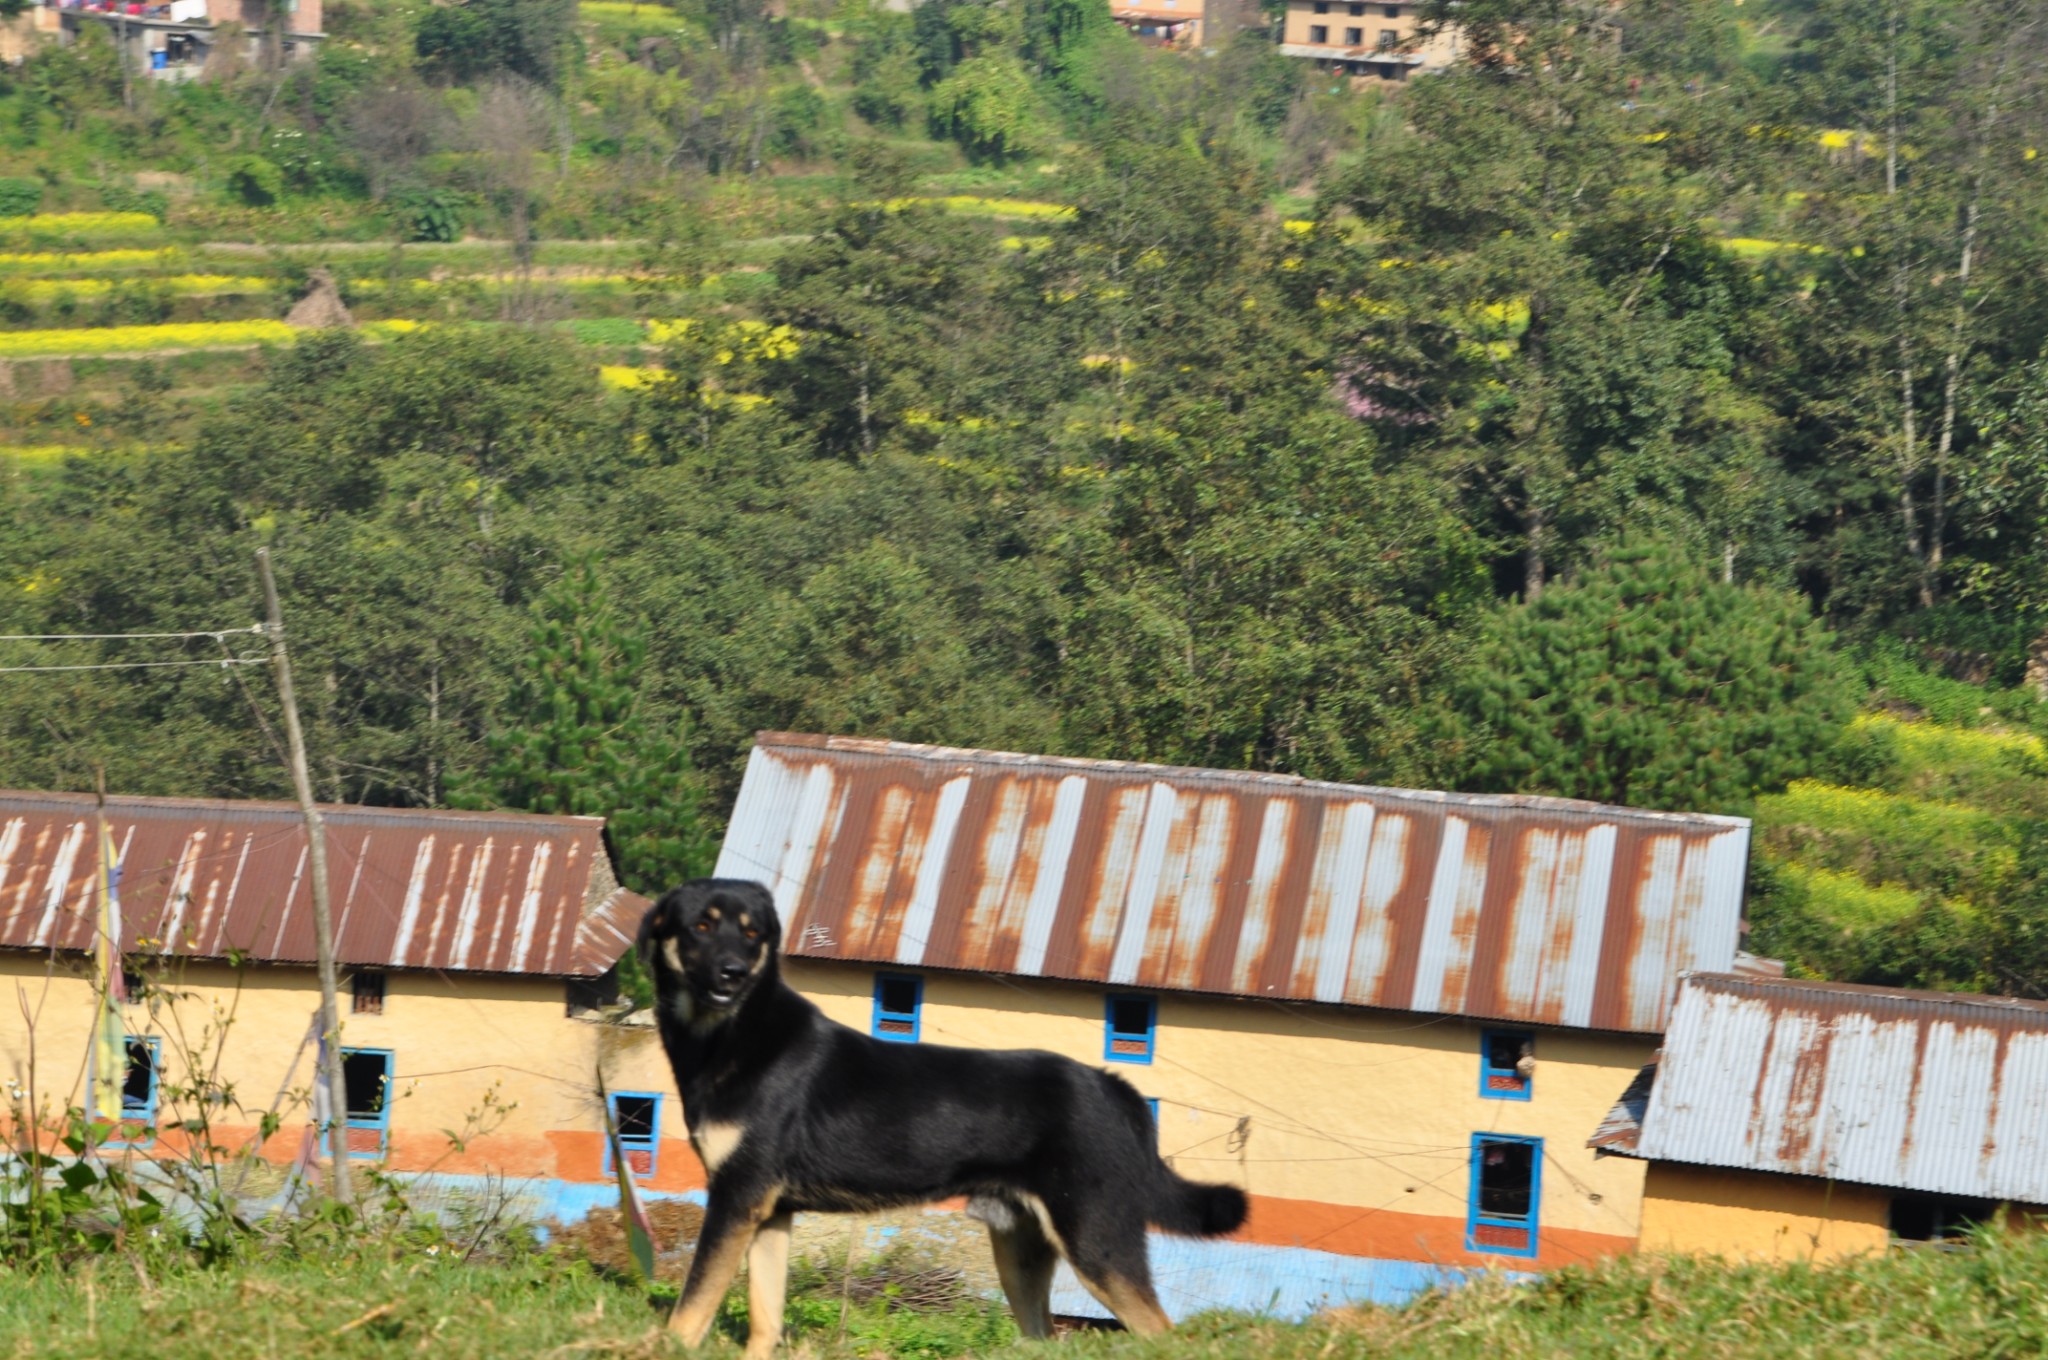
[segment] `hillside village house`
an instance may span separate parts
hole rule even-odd
[[[1780,1259],[1822,1259],[1904,1245],[1942,1243],[1967,1223],[1988,1221],[2002,1206],[2018,1221],[2048,1212],[2048,1003],[1978,995],[1917,992],[1806,981],[1700,974],[1683,979],[1660,1057],[1631,1085],[1592,1144],[1647,1164],[1640,1237],[1643,1248]]]
[[[618,885],[597,818],[333,807],[325,809],[336,933],[349,1144],[355,1157],[404,1173],[436,1173],[453,1186],[486,1173],[515,1180],[531,1212],[578,1215],[589,1204],[614,1195],[595,1083],[602,1063],[629,1157],[650,1189],[678,1191],[701,1184],[654,1029],[599,1023],[584,1007],[599,1000],[648,903]],[[237,1147],[257,1137],[261,1114],[275,1111],[283,1126],[259,1148],[266,1161],[290,1165],[307,1150],[319,998],[304,829],[296,804],[114,797],[106,809],[121,871],[118,895],[129,981],[125,1130],[138,1157],[177,1150],[176,1120],[196,1113],[192,1063],[214,1064],[232,1100],[213,1109],[216,1142]],[[84,1061],[93,1006],[88,955],[97,921],[94,799],[76,794],[0,792],[0,1074],[55,1112],[84,1103]],[[17,987],[36,1019],[32,1037],[17,1002]],[[448,1131],[474,1133],[458,1153]]]
[[[752,751],[717,870],[768,884],[784,917],[788,979],[841,1021],[893,1041],[1051,1049],[1126,1075],[1156,1109],[1161,1151],[1186,1175],[1241,1184],[1253,1201],[1249,1226],[1234,1242],[1155,1241],[1159,1293],[1175,1317],[1217,1304],[1300,1313],[1331,1300],[1404,1297],[1453,1266],[1549,1267],[1633,1249],[1640,1229],[1643,1165],[1588,1150],[1585,1139],[1655,1050],[1679,973],[1735,967],[1750,826],[1743,819],[1636,812],[1566,800],[1424,793],[1233,773],[766,733]],[[1096,1311],[1072,1284],[1055,1296],[1056,1311]]]
[[[1194,50],[1212,49],[1229,41],[1238,31],[1263,22],[1257,6],[1249,0],[1112,0],[1110,17],[1144,44]]]
[[[322,0],[43,0],[32,12],[32,29],[67,44],[75,41],[88,25],[99,25],[116,43],[133,72],[168,80],[195,78],[217,51],[258,60],[274,38],[277,59],[287,61],[308,57],[323,38]],[[231,41],[243,49],[237,54],[224,45]]]
[[[1404,81],[1413,75],[1445,69],[1457,62],[1461,39],[1454,28],[1426,37],[1419,31],[1420,5],[1410,0],[1398,3],[1366,3],[1362,0],[1287,0],[1278,50],[1284,55],[1313,61],[1317,69],[1354,78],[1352,83]]]

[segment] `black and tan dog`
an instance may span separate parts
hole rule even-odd
[[[1186,1235],[1222,1235],[1242,1224],[1247,1206],[1241,1190],[1183,1180],[1160,1160],[1150,1111],[1126,1081],[1048,1052],[979,1050],[882,1042],[830,1020],[782,981],[778,967],[780,926],[771,895],[753,881],[706,879],[671,890],[645,916],[637,945],[656,986],[659,1028],[679,1089],[691,1140],[709,1175],[708,1204],[696,1254],[670,1326],[693,1346],[703,1339],[744,1257],[750,1270],[750,1357],[767,1356],[780,1338],[792,1214],[799,1212],[866,1212],[960,1196],[988,1227],[1000,1280],[1025,1337],[1050,1334],[1049,1292],[1057,1252],[1093,1294],[1133,1332],[1154,1333],[1170,1326],[1151,1286],[1146,1225]]]

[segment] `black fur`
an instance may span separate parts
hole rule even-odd
[[[1151,1288],[1145,1227],[1196,1236],[1229,1233],[1244,1221],[1247,1201],[1238,1188],[1185,1181],[1160,1160],[1152,1117],[1138,1093],[1119,1077],[1041,1051],[991,1051],[881,1041],[831,1021],[779,975],[780,926],[770,893],[753,881],[705,879],[685,884],[663,896],[642,921],[638,947],[656,987],[659,1025],[694,1144],[710,1173],[707,1214],[696,1257],[672,1323],[692,1343],[700,1340],[749,1242],[754,1275],[781,1268],[789,1213],[864,1212],[964,1195],[989,1227],[1006,1291],[1026,1335],[1044,1335],[1053,1252],[1065,1255],[1083,1282],[1133,1330],[1152,1331],[1167,1325]],[[779,1335],[782,1284],[755,1279],[756,1306],[749,1352],[764,1355]],[[781,1234],[781,1247],[755,1239],[756,1230]]]

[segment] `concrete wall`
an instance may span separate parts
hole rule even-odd
[[[1886,1249],[1890,1190],[1811,1178],[1660,1162],[1649,1165],[1643,1197],[1641,1245],[1644,1250],[1674,1251],[1768,1260],[1820,1260]]]
[[[1185,1176],[1240,1184],[1253,1198],[1246,1240],[1350,1255],[1439,1264],[1544,1268],[1633,1248],[1638,1229],[1643,1166],[1625,1158],[1593,1158],[1584,1141],[1655,1047],[1648,1038],[1539,1030],[1532,1100],[1485,1099],[1478,1094],[1481,1023],[1447,1017],[1164,995],[1159,997],[1154,1060],[1150,1065],[1104,1063],[1104,988],[1046,982],[928,974],[924,982],[922,1041],[980,1047],[1038,1047],[1117,1071],[1160,1105],[1160,1150]],[[1541,1136],[1545,1141],[1538,1257],[1533,1260],[1464,1249],[1473,1133]],[[838,1020],[865,1031],[871,1026],[874,969],[790,960],[788,979]]]

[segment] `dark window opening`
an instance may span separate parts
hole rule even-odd
[[[1360,17],[1364,14],[1365,8],[1365,4],[1360,0],[1348,5],[1348,12],[1351,17]]]
[[[1473,1137],[1471,1159],[1471,1198],[1468,1211],[1467,1250],[1532,1257],[1538,1254],[1538,1225],[1542,1155],[1541,1139],[1479,1134]]]
[[[1363,29],[1356,27],[1347,27],[1345,31],[1345,45],[1357,47],[1363,43]]]
[[[382,1121],[388,1105],[389,1055],[380,1051],[358,1050],[343,1050],[342,1062],[347,1118],[351,1121]]]
[[[872,1033],[878,1038],[900,1042],[915,1042],[919,1036],[919,1017],[921,1002],[921,980],[913,976],[893,975],[878,975],[875,986]]]
[[[1377,36],[1377,50],[1384,52],[1391,52],[1397,48],[1399,41],[1399,36],[1395,31],[1382,29]]]
[[[154,1118],[159,1076],[156,1047],[152,1041],[130,1037],[126,1041],[126,1068],[122,1089],[122,1113],[124,1120],[140,1120],[146,1122]]]
[[[1313,7],[1313,12],[1318,15],[1324,15],[1330,12],[1328,0],[1315,0]]]
[[[571,1016],[583,1011],[597,1010],[614,1005],[621,998],[617,965],[603,973],[591,978],[572,978],[567,981],[565,991],[565,1012]]]
[[[1535,1059],[1533,1034],[1519,1031],[1485,1031],[1482,1035],[1480,1093],[1485,1098],[1527,1100],[1532,1096]]]
[[[1481,1214],[1486,1217],[1523,1218],[1529,1216],[1532,1200],[1532,1149],[1528,1144],[1499,1142],[1487,1144],[1482,1153],[1479,1174]]]
[[[628,1169],[636,1177],[650,1177],[655,1173],[658,1147],[660,1096],[655,1093],[611,1093],[609,1098],[613,1130],[616,1134],[618,1151]],[[614,1170],[612,1143],[607,1140],[605,1151],[605,1172],[608,1176]]]
[[[1105,1059],[1111,1061],[1148,1064],[1152,1061],[1156,1021],[1156,1002],[1150,996],[1108,996],[1106,1003]]]
[[[1319,45],[1327,43],[1329,30],[1327,26],[1321,25],[1312,25],[1309,30],[1309,43]]]
[[[1389,4],[1384,7],[1384,17],[1389,18],[1396,18],[1400,17],[1401,11],[1400,6],[1396,4]]]
[[[1891,1237],[1897,1245],[1952,1248],[1966,1244],[1968,1230],[1991,1217],[1996,1207],[1992,1201],[1967,1198],[1943,1198],[1900,1195],[1891,1201],[1889,1220]]]
[[[138,971],[124,968],[122,972],[122,984],[125,997],[132,1002],[140,999],[146,987],[146,981],[143,974]]]
[[[386,979],[384,973],[372,971],[358,971],[352,975],[352,1012],[358,1014],[382,1014],[384,1010]]]
[[[618,1094],[613,1097],[614,1105],[615,1128],[622,1143],[649,1142],[654,1139],[657,1108],[657,1098],[649,1095]]]

